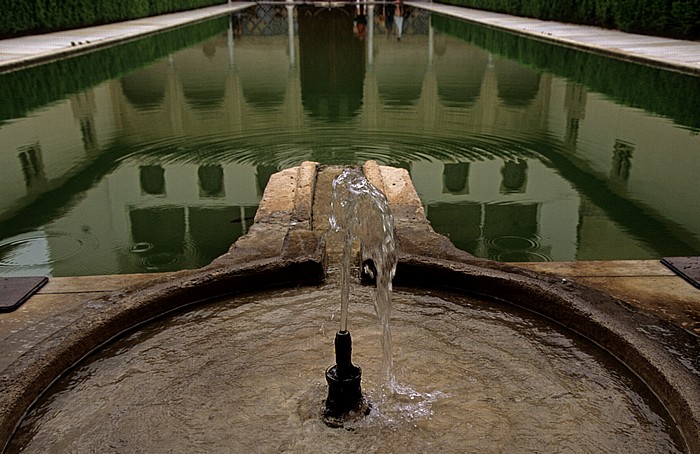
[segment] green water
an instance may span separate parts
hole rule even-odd
[[[261,5],[240,15],[226,17],[67,60],[0,76],[0,275],[40,274],[58,276],[162,271],[205,266],[248,229],[270,174],[308,159],[324,163],[359,163],[369,159],[408,169],[434,228],[461,248],[476,255],[504,261],[644,259],[700,254],[700,211],[696,207],[695,175],[700,174],[700,78],[635,65],[557,47],[407,8],[400,39],[379,4],[364,29],[353,8],[322,9]]]

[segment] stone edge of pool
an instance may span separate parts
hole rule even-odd
[[[534,39],[631,62],[648,65],[663,69],[676,71],[691,75],[700,76],[700,42],[685,40],[636,34],[598,27],[528,18],[428,1],[407,1],[406,4],[485,26],[525,36]]]
[[[27,410],[55,380],[85,357],[110,340],[148,321],[186,306],[228,294],[250,292],[277,287],[319,284],[325,279],[327,257],[324,235],[313,229],[313,204],[318,164],[306,161],[299,166],[276,173],[271,177],[249,232],[232,245],[228,252],[203,268],[165,275],[86,302],[74,308],[74,320],[36,344],[7,367],[0,376],[0,446],[5,446]],[[584,336],[612,354],[642,379],[666,407],[683,434],[691,452],[700,452],[700,377],[673,353],[674,346],[685,345],[700,351],[699,338],[668,322],[634,308],[607,294],[565,279],[475,257],[454,247],[449,240],[433,231],[407,171],[369,161],[362,166],[366,176],[387,195],[394,217],[400,254],[395,284],[416,287],[430,287],[460,293],[468,292],[488,295],[536,312]],[[662,330],[673,342],[673,347],[650,337],[645,331]]]
[[[136,19],[128,21],[55,32],[39,35],[25,36],[0,40],[0,74],[85,53],[182,26],[188,25],[248,8],[255,4],[254,2],[237,2],[198,9]]]

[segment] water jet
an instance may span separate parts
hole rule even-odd
[[[362,258],[362,279],[373,282],[375,290],[373,295],[374,305],[382,328],[383,374],[389,384],[393,379],[391,368],[391,346],[389,324],[391,309],[391,284],[396,268],[396,256],[393,219],[385,196],[356,168],[349,168],[342,171],[332,182],[331,216],[329,220],[332,230],[343,232],[343,253],[341,263],[341,306],[340,329],[335,338],[336,365],[327,370],[326,375],[329,391],[325,406],[324,419],[329,426],[337,427],[342,426],[344,420],[355,420],[359,416],[369,414],[370,408],[361,391],[361,369],[351,363],[352,343],[350,333],[347,329],[350,286],[350,274],[353,244],[359,241],[360,254]]]

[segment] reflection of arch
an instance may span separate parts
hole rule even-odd
[[[538,94],[540,82],[540,73],[534,71],[514,61],[502,59],[495,60],[495,67],[498,90],[498,96],[506,105],[515,106],[526,106],[530,104]]]
[[[388,41],[382,48],[382,52],[375,61],[374,70],[376,77],[379,96],[382,102],[389,105],[404,106],[415,104],[420,99],[428,62],[427,49],[418,48],[404,42]]]
[[[273,108],[281,106],[284,102],[289,76],[289,58],[287,54],[287,46],[281,45],[281,39],[287,36],[264,39],[256,39],[252,37],[246,40],[236,44],[235,54],[236,68],[239,78],[244,99],[251,106],[261,108]]]
[[[518,158],[517,162],[509,160],[505,162],[501,170],[502,177],[501,188],[501,193],[507,194],[510,193],[524,193],[527,180],[527,162]]]
[[[216,257],[226,252],[230,246],[244,233],[241,222],[241,209],[237,206],[231,207],[191,207],[188,211],[188,220],[191,239],[202,258]],[[208,263],[197,263],[199,267]]]
[[[187,88],[183,86],[184,95],[188,103],[194,108],[204,110],[217,107],[222,104],[225,92],[224,88],[218,89],[209,89],[197,87],[195,88],[191,87]]]
[[[145,109],[159,106],[162,102],[165,96],[167,73],[167,62],[162,61],[135,72],[129,74],[124,76],[120,79],[120,84],[124,95],[130,104],[137,108],[141,108]]]
[[[540,250],[541,246],[538,240],[538,221],[539,205],[535,203],[526,203],[522,204],[487,204],[484,208],[483,235],[489,258],[501,261],[531,261],[542,257]]]
[[[382,77],[378,76],[378,88],[380,99],[389,105],[403,106],[412,105],[420,99],[424,75],[424,69],[418,68],[403,68],[399,65],[396,65],[383,71]]]
[[[218,107],[223,103],[229,70],[227,52],[212,52],[210,48],[226,44],[220,37],[215,37],[203,44],[198,48],[191,48],[174,55],[175,65],[182,87],[184,96],[189,105],[196,109],[209,109]]]
[[[485,209],[483,229],[483,235],[488,240],[496,240],[500,238],[534,238],[538,230],[538,219],[539,205],[534,203],[526,203],[522,204],[489,204],[485,205]]]
[[[436,78],[438,86],[438,94],[443,105],[450,107],[465,107],[475,103],[479,96],[483,79],[488,63],[488,54],[482,50],[474,47],[458,46],[459,52],[447,52],[447,58],[438,60],[436,66]]]
[[[133,245],[132,252],[138,255],[143,267],[152,271],[157,270],[165,271],[177,269],[185,251],[185,235],[186,231],[185,216],[185,209],[180,207],[172,208],[157,207],[159,208],[131,209],[129,215]]]

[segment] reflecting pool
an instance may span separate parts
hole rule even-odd
[[[634,65],[533,41],[405,7],[401,21],[393,9],[379,4],[362,7],[315,8],[310,6],[259,5],[244,12],[74,58],[0,76],[0,275],[81,275],[164,271],[203,266],[219,255],[249,227],[270,174],[308,159],[330,164],[363,162],[368,159],[408,169],[433,227],[469,253],[502,261],[641,259],[700,254],[700,219],[694,181],[700,170],[700,78]]]

